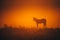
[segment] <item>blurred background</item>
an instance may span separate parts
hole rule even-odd
[[[33,21],[33,17],[38,18],[38,19],[45,18],[47,21],[47,28],[60,28],[60,12],[59,14],[60,10],[59,7],[60,9],[60,0],[1,0],[1,5],[0,9],[1,7],[0,20],[0,26],[4,26],[2,25],[6,24],[10,26],[11,25],[12,26],[16,26],[16,27],[20,26],[28,28],[35,27],[36,25],[37,24]],[[40,27],[41,25],[41,27],[44,26],[42,24],[38,26]]]

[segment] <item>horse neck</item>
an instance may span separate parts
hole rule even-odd
[[[33,19],[37,22],[39,20],[37,19]]]

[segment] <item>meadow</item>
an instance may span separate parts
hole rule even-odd
[[[2,28],[0,28],[0,40],[60,40],[60,28],[52,29],[54,28],[47,28],[43,29],[31,28],[26,28],[28,29],[24,28],[20,27],[22,28],[16,28],[5,26]]]

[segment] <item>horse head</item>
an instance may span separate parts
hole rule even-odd
[[[33,17],[33,21],[37,21],[37,18]]]

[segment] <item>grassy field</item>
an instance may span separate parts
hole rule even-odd
[[[6,27],[4,28],[0,28],[0,40],[60,40],[60,29],[58,28],[55,29],[51,28],[41,29],[29,28],[31,29],[21,28],[14,28]]]

